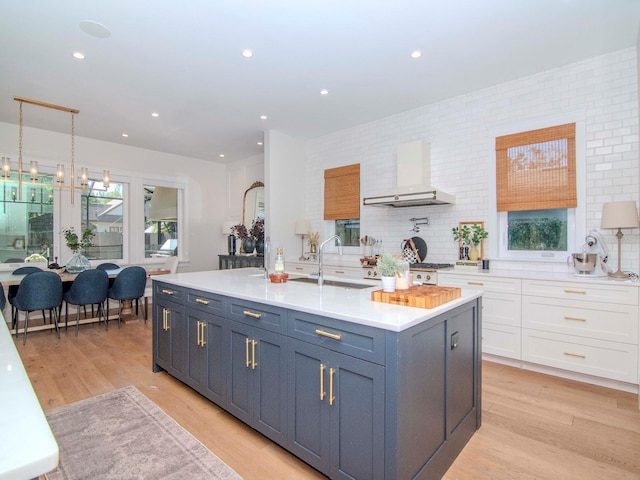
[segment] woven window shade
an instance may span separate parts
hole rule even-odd
[[[325,170],[324,177],[324,220],[358,219],[360,210],[360,164],[349,165]]]
[[[507,211],[538,210],[560,208],[577,208],[575,142],[575,123],[503,136],[496,138],[496,165],[497,211]]]

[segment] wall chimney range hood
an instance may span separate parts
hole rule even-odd
[[[404,207],[452,204],[456,201],[454,196],[441,191],[431,186],[430,153],[430,144],[420,141],[415,141],[399,145],[397,149],[397,187],[393,190],[376,195],[363,198],[363,205],[377,206]]]

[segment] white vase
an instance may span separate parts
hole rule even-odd
[[[392,276],[388,277],[382,276],[381,279],[383,290],[383,292],[386,292],[391,293],[395,291],[396,283],[396,276]]]

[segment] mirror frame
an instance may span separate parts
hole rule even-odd
[[[259,188],[264,188],[264,183],[260,181],[256,181],[244,192],[243,199],[242,222],[242,224],[249,228],[251,227],[251,225],[257,218],[264,218],[264,210],[261,217],[257,215],[254,209],[254,217],[250,219],[246,218],[247,210],[247,195],[253,190]]]

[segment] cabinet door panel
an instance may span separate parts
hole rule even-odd
[[[328,449],[330,428],[327,405],[328,385],[328,372],[323,368],[323,397],[321,401],[321,365],[327,366],[327,349],[296,340],[290,340],[290,348],[288,361],[289,383],[289,423],[290,441],[289,448],[293,453],[314,467],[321,468],[323,463],[328,464]]]
[[[171,337],[171,331],[168,325],[165,324],[164,309],[166,309],[166,302],[162,302],[157,300],[153,304],[154,338],[155,360],[157,365],[164,369],[170,368]]]
[[[333,393],[335,399],[330,407],[332,440],[331,445],[331,466],[336,470],[329,476],[333,478],[358,479],[384,479],[384,408],[385,402],[384,367],[345,355],[333,353],[330,367],[335,364],[335,372],[333,382]]]
[[[228,364],[228,330],[224,326],[225,318],[211,315],[207,315],[205,334],[207,348],[207,363],[208,367],[206,389],[206,396],[223,407],[226,403],[226,387]]]
[[[229,358],[231,363],[228,381],[228,406],[231,413],[246,423],[251,423],[252,398],[250,384],[252,372],[251,368],[247,366],[246,341],[249,337],[249,328],[242,327],[241,325],[234,325],[231,327],[230,350]]]
[[[188,308],[186,318],[188,325],[188,368],[189,384],[200,393],[204,393],[204,387],[207,375],[206,352],[206,346],[199,341],[203,330],[200,312]]]
[[[283,436],[286,432],[286,407],[287,403],[286,380],[286,341],[284,336],[261,330],[256,328],[252,334],[258,342],[256,353],[257,361],[256,371],[254,369],[254,396],[256,408],[255,414],[256,428],[270,438]]]
[[[448,341],[447,374],[446,382],[447,400],[446,416],[448,433],[451,434],[460,423],[472,410],[475,405],[474,376],[475,347],[474,342],[475,338],[473,310],[464,310],[447,321]]]

